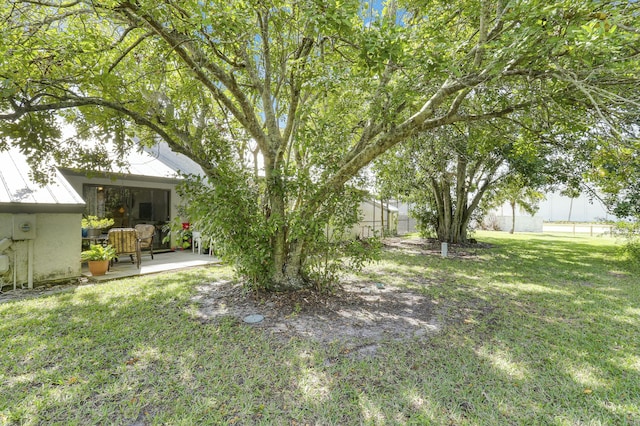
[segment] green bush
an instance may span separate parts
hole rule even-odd
[[[615,235],[624,240],[622,247],[623,252],[634,264],[640,264],[640,221],[636,221],[634,222],[619,222],[615,224],[614,231]]]
[[[217,256],[233,266],[248,288],[266,290],[274,289],[274,284],[271,279],[276,273],[274,258],[277,249],[288,252],[288,262],[300,261],[299,275],[307,287],[326,288],[337,283],[340,273],[354,270],[375,257],[378,244],[373,240],[349,242],[348,235],[358,221],[360,213],[358,206],[363,196],[361,191],[348,189],[324,198],[323,207],[312,214],[302,215],[301,210],[294,208],[297,200],[292,194],[308,191],[303,182],[299,182],[292,178],[282,190],[288,194],[285,203],[287,207],[285,214],[275,214],[271,211],[269,195],[260,181],[255,181],[242,170],[224,175],[217,175],[205,179],[191,176],[176,189],[184,202],[185,217],[189,217],[195,229],[212,238]],[[276,237],[281,229],[286,229],[286,240],[282,247],[276,248]]]

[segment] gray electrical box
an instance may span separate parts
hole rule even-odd
[[[13,231],[12,240],[28,240],[36,238],[36,215],[30,214],[14,214],[13,217]]]

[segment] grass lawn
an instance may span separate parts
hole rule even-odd
[[[447,258],[386,250],[381,261],[366,268],[360,277],[428,297],[434,305],[444,306],[457,321],[444,322],[439,333],[404,339],[390,338],[380,343],[375,356],[350,357],[339,342],[327,345],[300,337],[283,340],[231,317],[218,321],[203,321],[195,314],[199,307],[193,299],[198,283],[232,279],[229,268],[206,268],[84,286],[46,296],[0,303],[0,424],[214,424],[459,425],[530,424],[581,425],[640,424],[640,273],[621,262],[612,239],[534,234],[478,233],[475,238],[494,247],[473,249],[475,255]]]

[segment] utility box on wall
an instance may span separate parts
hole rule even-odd
[[[13,217],[13,227],[12,240],[31,240],[36,238],[36,214],[14,214]]]

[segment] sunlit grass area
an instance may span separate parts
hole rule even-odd
[[[340,344],[326,346],[300,337],[284,341],[232,318],[210,323],[198,319],[193,296],[199,283],[232,278],[229,268],[207,268],[79,287],[62,293],[0,304],[0,424],[337,424],[413,425],[540,424],[579,425],[640,424],[640,274],[619,258],[614,239],[533,234],[484,233],[475,235],[479,242],[492,244],[489,248],[466,248],[466,255],[445,258],[387,250],[379,263],[367,267],[360,277],[424,295],[443,310],[443,318],[460,320],[445,322],[439,334],[399,340],[391,338],[381,343],[374,357],[349,357]]]

